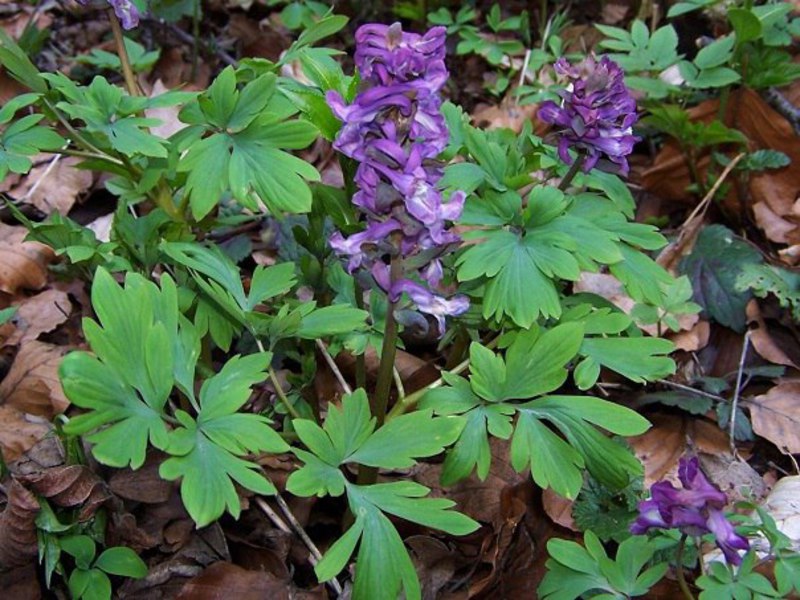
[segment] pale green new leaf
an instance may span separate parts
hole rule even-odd
[[[84,434],[97,431],[87,438],[95,444],[93,452],[98,461],[117,467],[130,465],[134,470],[143,464],[148,441],[161,450],[167,445],[166,427],[162,419],[163,410],[176,378],[182,388],[191,389],[198,342],[189,330],[178,329],[177,287],[168,276],[163,276],[161,289],[140,275],[133,273],[127,275],[124,288],[119,286],[107,271],[98,268],[93,284],[92,303],[101,324],[89,319],[84,319],[84,332],[95,357],[83,352],[70,353],[61,363],[60,375],[66,395],[75,405],[91,410],[74,418],[64,427],[68,432]]]

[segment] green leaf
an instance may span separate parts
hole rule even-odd
[[[662,378],[674,372],[676,367],[674,361],[668,356],[674,348],[673,342],[665,339],[646,337],[591,337],[583,340],[579,350],[581,355],[591,358],[594,363],[604,366],[624,376],[633,381],[641,383],[651,380]]]
[[[718,39],[700,50],[693,61],[696,67],[703,70],[721,66],[731,58],[736,40],[735,36],[730,35]]]
[[[69,590],[75,600],[81,599],[86,600],[111,600],[111,583],[107,575],[98,569],[75,569],[71,574],[68,583]]]
[[[265,372],[271,356],[267,353],[231,358],[218,373],[204,382],[199,395],[200,408],[196,421],[180,410],[177,416],[182,425],[171,433],[166,451],[173,456],[160,465],[160,476],[170,480],[181,478],[181,496],[188,512],[200,528],[220,517],[225,510],[238,519],[240,505],[233,481],[250,490],[262,494],[275,494],[275,488],[259,471],[258,465],[239,457],[259,451],[278,453],[288,451],[288,446],[270,426],[268,419],[259,415],[237,412],[250,396],[251,386],[267,378]]]
[[[551,557],[546,564],[548,571],[538,589],[539,596],[545,600],[574,600],[590,590],[608,592],[604,595],[591,595],[596,598],[627,598],[646,595],[650,588],[662,578],[668,568],[668,563],[661,563],[641,574],[642,568],[652,559],[657,545],[645,537],[635,536],[629,538],[620,544],[615,560],[607,556],[596,535],[591,531],[585,531],[585,548],[574,542],[555,538],[548,541],[547,548]]]
[[[73,557],[79,569],[89,569],[92,565],[96,552],[94,539],[86,535],[73,535],[60,538],[59,542],[62,550]]]
[[[93,455],[102,463],[117,467],[130,466],[135,469],[143,464],[148,441],[161,450],[167,445],[167,433],[162,414],[176,376],[186,385],[193,379],[193,359],[189,358],[189,365],[175,362],[176,349],[186,337],[178,333],[177,291],[169,276],[163,276],[161,289],[138,274],[128,273],[124,289],[118,285],[107,271],[98,268],[92,288],[92,303],[101,324],[89,319],[83,321],[84,332],[95,357],[83,352],[73,352],[66,356],[60,366],[59,373],[66,396],[76,405],[91,411],[72,418],[64,430],[75,435],[100,430],[86,438],[94,444]]]
[[[762,33],[762,24],[758,17],[751,11],[744,8],[732,7],[727,10],[727,16],[736,34],[736,42],[740,44],[758,39]]]
[[[567,498],[574,499],[580,490],[583,480],[582,472],[584,464],[582,455],[529,412],[520,410],[511,445],[511,463],[515,470],[520,471],[524,470],[528,463],[531,462],[531,474],[536,484],[544,489],[551,488],[557,493]]]
[[[209,213],[228,189],[242,205],[257,212],[265,207],[275,213],[290,212],[307,212],[311,206],[311,192],[306,182],[320,180],[315,167],[285,151],[304,148],[316,138],[318,130],[308,122],[288,119],[297,109],[288,104],[284,96],[275,94],[275,75],[265,74],[248,83],[241,92],[237,91],[234,70],[230,67],[222,72],[205,94],[181,113],[181,118],[201,128],[197,134],[202,135],[203,129],[211,129],[212,135],[189,144],[178,166],[179,172],[188,172],[185,191],[189,196],[193,214],[199,220]]]
[[[24,51],[19,46],[8,34],[4,29],[0,33],[0,62],[14,78],[33,91],[42,94],[48,91],[47,85],[41,74]]]
[[[621,489],[628,485],[632,477],[640,475],[642,470],[641,463],[625,448],[598,431],[593,425],[601,427],[612,433],[629,436],[644,433],[650,424],[642,417],[633,411],[613,403],[586,396],[550,396],[531,401],[518,407],[520,414],[527,412],[533,417],[548,420],[556,426],[570,443],[572,447],[580,453],[589,472],[605,485],[613,489]]]
[[[113,547],[105,550],[98,558],[94,565],[97,568],[107,573],[111,574],[140,579],[146,576],[148,571],[147,566],[132,549],[125,547]]]
[[[13,318],[17,311],[18,307],[12,306],[4,309],[0,310],[0,325],[4,324]]]
[[[350,333],[363,330],[367,327],[366,321],[370,313],[366,311],[343,304],[336,304],[316,309],[303,317],[296,332],[297,336],[306,339],[316,339],[333,335]]]
[[[483,315],[486,319],[493,317],[498,320],[507,315],[520,327],[529,328],[540,315],[547,317],[558,317],[562,309],[554,282],[542,272],[537,265],[536,249],[531,243],[509,231],[499,230],[486,233],[484,241],[470,247],[457,259],[458,277],[461,281],[469,281],[483,276],[488,277],[483,302]]]
[[[402,590],[408,600],[421,599],[421,589],[411,560],[395,527],[383,513],[387,513],[456,535],[463,535],[478,529],[478,524],[467,517],[449,510],[454,502],[444,499],[423,498],[431,490],[413,482],[396,482],[369,486],[358,486],[347,484],[348,500],[355,519],[354,524],[326,554],[316,568],[319,579],[324,580],[333,576],[344,566],[360,540],[353,594],[356,598],[395,598]]]
[[[415,464],[415,458],[434,456],[439,454],[456,440],[464,426],[464,419],[454,416],[435,418],[430,410],[418,410],[392,419],[374,433],[353,453],[347,458],[347,462],[385,468],[408,468]]]
[[[680,271],[690,278],[694,292],[694,300],[702,306],[706,314],[721,324],[740,332],[745,328],[745,307],[752,295],[750,291],[741,291],[737,289],[736,282],[741,272],[750,264],[757,264],[763,262],[760,253],[750,245],[736,238],[730,230],[720,225],[712,225],[703,229],[699,235],[691,254],[683,259],[679,266]]]
[[[282,264],[266,267],[259,265],[253,273],[248,297],[246,305],[248,310],[252,310],[259,304],[266,300],[289,291],[296,282],[294,273],[295,268],[293,263],[282,263]]]
[[[567,323],[557,326],[538,336],[531,331],[525,331],[520,333],[506,351],[507,380],[502,392],[502,399],[526,399],[552,391],[561,386],[567,377],[566,364],[575,357],[583,339],[583,325],[576,323]]]

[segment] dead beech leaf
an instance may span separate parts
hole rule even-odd
[[[756,328],[750,328],[750,339],[757,353],[771,363],[783,365],[798,368],[795,363],[781,348],[771,334],[762,316],[757,299],[751,299],[747,305],[746,310],[748,325],[757,324]]]
[[[67,508],[81,508],[77,516],[79,521],[84,521],[91,517],[101,505],[107,501],[111,496],[105,483],[101,478],[85,465],[62,465],[45,469],[33,474],[16,476],[18,480],[38,495],[46,498],[57,506]]]
[[[186,583],[178,596],[178,600],[218,600],[224,598],[235,598],[239,600],[262,600],[266,598],[273,600],[289,600],[291,596],[288,584],[265,572],[250,571],[228,562],[220,561],[214,563]]]
[[[16,330],[3,345],[21,345],[38,338],[40,334],[49,332],[66,321],[73,308],[67,294],[61,290],[49,289],[37,295],[29,298],[17,304],[19,308],[13,318]]]
[[[497,128],[509,128],[518,134],[526,123],[533,120],[539,107],[533,104],[519,105],[512,99],[513,94],[508,94],[499,105],[479,105],[472,113],[472,121],[479,127],[492,129]],[[547,126],[539,121],[535,121],[537,135],[545,132]]]
[[[46,245],[36,242],[24,242],[20,240],[26,236],[28,231],[21,227],[6,227],[4,231],[0,229],[0,234],[9,233],[7,238],[5,234],[0,237],[0,291],[14,295],[23,289],[39,290],[47,284],[47,265],[55,259],[54,251]]]
[[[580,531],[574,521],[572,513],[574,501],[566,498],[554,492],[551,488],[546,488],[542,494],[542,501],[544,509],[548,516],[557,524],[573,531]]]
[[[7,502],[5,509],[0,516],[0,572],[15,567],[21,566],[33,560],[36,556],[38,551],[37,530],[35,521],[40,509],[36,496],[17,481],[13,479],[9,487]]]
[[[0,384],[0,402],[31,414],[52,418],[56,414],[63,413],[70,404],[63,392],[58,375],[58,368],[67,348],[36,341],[31,341],[20,348],[9,372]]]
[[[38,442],[49,434],[52,428],[48,421],[39,417],[28,415],[11,406],[0,405],[0,451],[5,462],[10,463],[16,460]]]
[[[747,400],[743,404],[749,408],[754,432],[775,444],[782,452],[793,454],[800,453],[800,380],[783,380],[766,393]]]
[[[800,148],[792,126],[753,90],[741,88],[732,94],[727,105],[726,123],[743,132],[749,139],[749,150],[770,149],[785,153],[791,160],[790,166],[753,175],[749,181],[750,208],[754,211],[757,223],[772,241],[788,244],[800,244],[800,207],[797,202],[800,191],[800,171],[792,166],[800,163]],[[642,178],[643,186],[666,200],[685,203],[692,198],[685,191],[690,182],[689,171],[684,158],[674,142],[668,142],[656,156],[653,166],[644,171]],[[708,100],[688,110],[694,122],[709,122],[718,116],[718,100]],[[735,186],[731,186],[731,191],[724,201],[727,209],[734,214],[741,210],[736,195]],[[698,173],[703,177],[709,163],[709,156],[702,156],[697,162]]]
[[[31,204],[45,214],[49,215],[55,212],[65,216],[74,205],[79,196],[87,191],[93,183],[93,177],[90,171],[75,168],[81,159],[74,157],[59,157],[47,161],[34,167],[20,182],[9,191],[9,195],[17,199]]]
[[[789,537],[792,541],[794,550],[800,552],[800,476],[788,476],[781,479],[777,482],[761,506],[776,520],[777,529]]]

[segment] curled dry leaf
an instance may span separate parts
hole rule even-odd
[[[1,345],[24,345],[29,342],[37,339],[40,334],[49,332],[66,321],[73,308],[66,292],[55,289],[49,289],[37,295],[16,303],[19,308],[12,319],[17,330]]]
[[[5,462],[9,463],[14,461],[50,433],[52,427],[47,420],[29,415],[11,406],[0,405],[0,451]]]
[[[782,380],[765,394],[749,399],[742,404],[749,408],[753,429],[756,434],[769,440],[785,453],[796,454],[800,452],[800,400],[800,380]]]
[[[31,341],[20,348],[9,372],[0,384],[0,402],[28,413],[50,418],[65,411],[70,404],[63,392],[58,375],[58,369],[63,356],[69,350],[65,347],[52,345],[37,341]]]
[[[37,555],[38,549],[37,534],[35,520],[39,510],[39,504],[35,495],[16,480],[12,480],[8,490],[7,504],[4,511],[0,516],[0,571],[24,565],[29,562]]]
[[[47,266],[54,260],[55,255],[52,249],[45,245],[37,242],[22,242],[28,231],[22,227],[15,227],[1,226],[0,231],[0,292],[15,295],[22,289],[30,289],[37,290],[43,288],[47,282]]]
[[[80,508],[77,517],[79,521],[84,521],[91,517],[101,505],[105,503],[111,496],[104,481],[86,466],[82,465],[62,465],[57,467],[49,468],[33,474],[17,476],[17,480],[39,496],[46,498],[56,506],[67,508]]]

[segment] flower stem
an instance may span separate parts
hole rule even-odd
[[[687,534],[684,533],[680,539],[677,551],[676,560],[676,570],[679,587],[684,596],[687,600],[696,600],[690,589],[686,580],[683,565],[683,555],[687,538]]]
[[[115,42],[118,55],[121,63],[126,88],[130,96],[141,96],[124,42],[124,37],[121,25],[112,7],[107,10],[109,17],[112,31]]]
[[[376,385],[374,393],[370,398],[370,407],[372,415],[376,418],[377,428],[381,427],[386,420],[388,401],[393,379],[398,333],[398,325],[394,313],[398,302],[392,300],[391,288],[395,282],[401,278],[403,269],[401,259],[394,255],[391,260],[389,290],[387,291],[389,299],[379,367]],[[378,472],[377,468],[364,465],[359,465],[357,481],[358,485],[370,485],[376,483]]]
[[[391,261],[390,272],[389,304],[387,311],[385,328],[380,362],[375,391],[372,397],[371,411],[377,422],[377,428],[385,422],[388,401],[393,379],[393,370],[395,365],[396,347],[398,332],[398,325],[394,315],[397,303],[391,299],[391,286],[402,277],[402,263],[399,257],[394,256]]]
[[[583,165],[584,159],[584,155],[578,155],[565,176],[561,181],[558,187],[558,190],[565,191]]]

